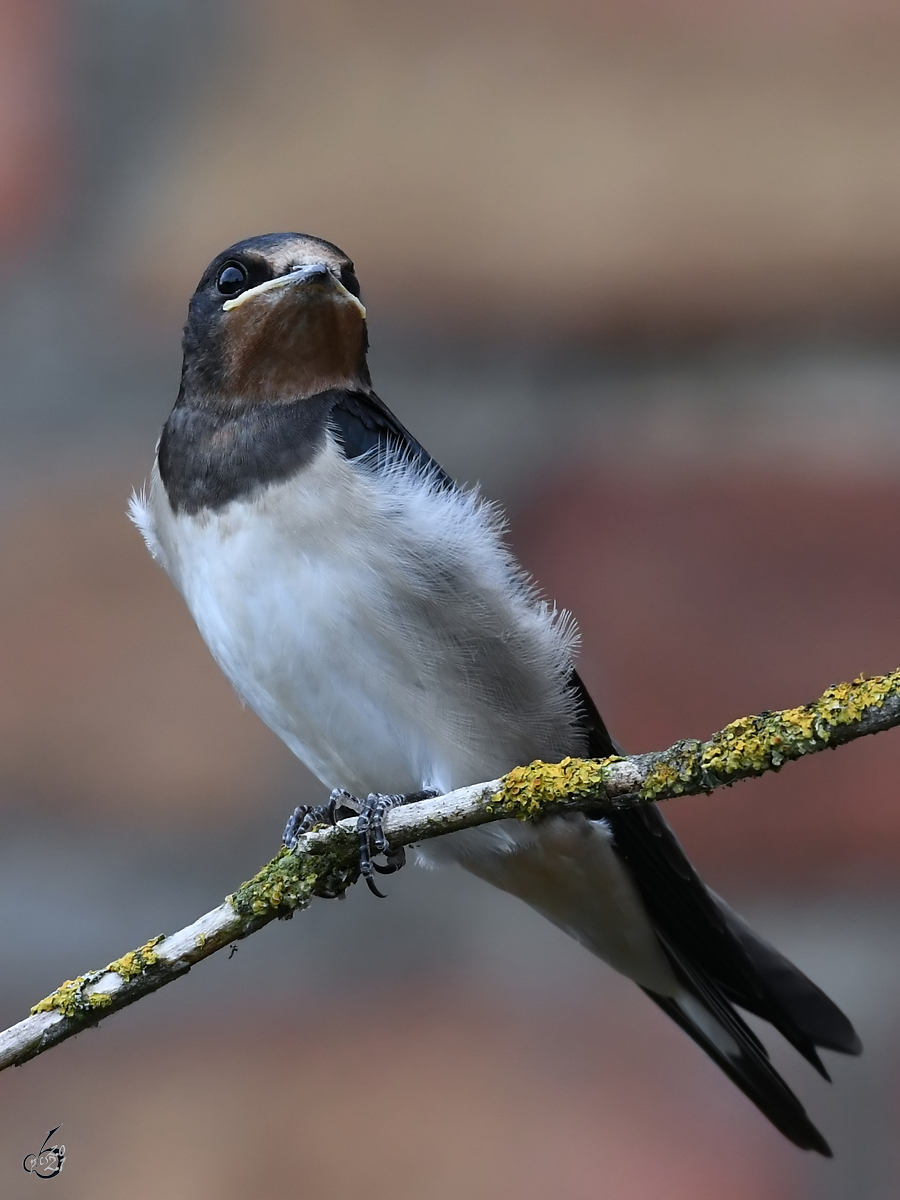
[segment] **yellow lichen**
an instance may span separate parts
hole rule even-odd
[[[159,960],[153,949],[166,935],[159,935],[137,949],[129,952],[100,970],[88,972],[74,980],[67,980],[53,993],[43,999],[30,1010],[33,1015],[44,1012],[55,1011],[67,1017],[74,1017],[112,1004],[113,995],[106,992],[86,992],[86,988],[108,973],[115,973],[126,982],[142,974],[146,968],[155,964]]]
[[[153,949],[159,942],[163,940],[165,935],[158,935],[137,949],[129,952],[106,966],[105,972],[113,972],[120,976],[123,980],[127,981],[143,973],[146,968],[158,963],[158,957]]]
[[[521,820],[528,820],[540,815],[549,804],[598,792],[603,788],[606,764],[621,760],[616,757],[601,761],[568,757],[555,764],[537,760],[526,766],[516,767],[501,779],[501,786],[491,798],[487,811],[491,813],[500,813]]]
[[[900,694],[900,669],[884,676],[874,677],[859,676],[850,683],[842,683],[829,688],[813,707],[821,718],[834,726],[846,725],[860,720],[868,709],[882,705],[887,698]]]
[[[797,731],[803,737],[809,739],[814,737],[816,712],[809,706],[786,710],[772,716],[779,717],[782,723],[789,728]],[[777,744],[780,736],[778,733],[773,733],[773,741]]]
[[[733,721],[705,743],[682,743],[661,755],[650,771],[640,793],[644,799],[656,799],[681,793],[688,787],[709,790],[722,783],[780,768],[784,763],[831,745],[840,727],[859,723],[869,710],[878,708],[889,698],[900,698],[900,670],[871,679],[861,675],[851,683],[844,683],[828,688],[818,700],[810,704],[776,712],[767,712]],[[700,753],[685,752],[692,744]]]
[[[67,1017],[72,1017],[84,1011],[85,1003],[83,996],[83,990],[87,983],[98,977],[94,972],[73,980],[66,980],[56,991],[45,998],[31,1008],[31,1014],[36,1015],[45,1012],[56,1011]]]
[[[806,714],[786,720],[787,714],[775,713],[743,718],[731,723],[702,746],[698,768],[719,780],[736,774],[763,770],[781,765],[790,749],[798,750],[801,740],[809,750],[815,746],[815,735]],[[803,710],[790,710],[795,714]]]
[[[683,741],[678,743],[658,759],[649,771],[639,792],[642,799],[653,800],[663,796],[673,796],[682,794],[686,788],[695,778],[699,762],[698,752],[700,744],[696,742]]]

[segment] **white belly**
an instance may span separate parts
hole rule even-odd
[[[493,512],[469,496],[438,490],[418,472],[398,469],[385,480],[355,467],[332,446],[309,468],[251,501],[236,501],[214,513],[174,516],[157,477],[142,522],[155,553],[176,583],[212,653],[243,699],[329,787],[342,787],[358,795],[372,791],[405,792],[431,786],[443,791],[494,776],[535,757],[556,758],[583,748],[567,683],[575,632],[570,622],[536,600],[501,544]]]
[[[586,750],[568,683],[576,634],[572,622],[539,601],[504,548],[494,511],[463,494],[442,490],[407,465],[377,476],[348,462],[332,443],[312,465],[254,499],[233,502],[215,512],[174,515],[155,469],[148,503],[136,500],[132,513],[151,549],[180,590],[209,648],[242,698],[326,784],[362,797],[373,791],[404,793],[432,787],[441,792],[498,776],[538,757],[553,761]],[[676,985],[634,886],[601,827],[580,818],[532,826],[502,821],[428,844],[427,860],[454,859],[492,883],[519,896],[622,972],[657,991],[671,993]]]

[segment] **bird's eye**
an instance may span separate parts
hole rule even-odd
[[[342,267],[340,274],[340,280],[343,286],[354,296],[359,300],[360,294],[360,286],[356,277],[353,264],[350,263]]]
[[[224,265],[217,276],[216,285],[220,294],[227,296],[232,296],[238,293],[246,285],[248,277],[247,270],[242,264],[235,262],[229,262]]]

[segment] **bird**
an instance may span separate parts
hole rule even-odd
[[[404,856],[385,839],[381,821],[391,805],[493,779],[524,763],[578,756],[601,759],[620,752],[575,668],[578,634],[574,619],[544,598],[507,548],[503,514],[477,490],[457,485],[374,392],[368,366],[367,318],[353,261],[334,244],[309,234],[271,233],[239,241],[212,259],[191,299],[183,339],[183,366],[178,396],[159,438],[148,487],[132,496],[131,515],[153,556],[173,581],[216,661],[240,697],[332,792],[328,806],[298,807],[284,832],[288,845],[314,821],[358,813],[362,874],[377,893],[372,872],[398,870]],[[560,815],[534,822],[503,820],[435,839],[416,851],[425,865],[455,864],[520,899],[633,982],[692,1038],[779,1131],[798,1147],[831,1156],[830,1148],[738,1009],[765,1019],[827,1080],[819,1049],[857,1055],[862,1045],[849,1020],[821,990],[704,884],[657,807],[650,805],[617,811]]]

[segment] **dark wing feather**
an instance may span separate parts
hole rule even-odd
[[[340,392],[330,414],[330,423],[339,436],[347,458],[352,459],[393,446],[398,447],[410,458],[428,469],[443,486],[457,487],[452,479],[400,422],[386,405],[373,393],[351,392]]]
[[[689,863],[673,833],[655,806],[616,813],[611,821],[616,849],[629,866],[659,936],[719,987],[726,999],[769,1021],[826,1079],[828,1075],[816,1051],[817,1044],[852,1053],[858,1045],[849,1022],[831,1001],[794,966],[779,955],[781,970],[775,974],[767,968],[775,964],[761,954],[751,955],[750,946],[765,946],[746,926],[746,938],[737,937],[722,908]],[[817,1037],[824,1026],[837,1033],[844,1026],[850,1038],[829,1037],[824,1041]],[[794,1002],[786,1003],[789,991]]]

